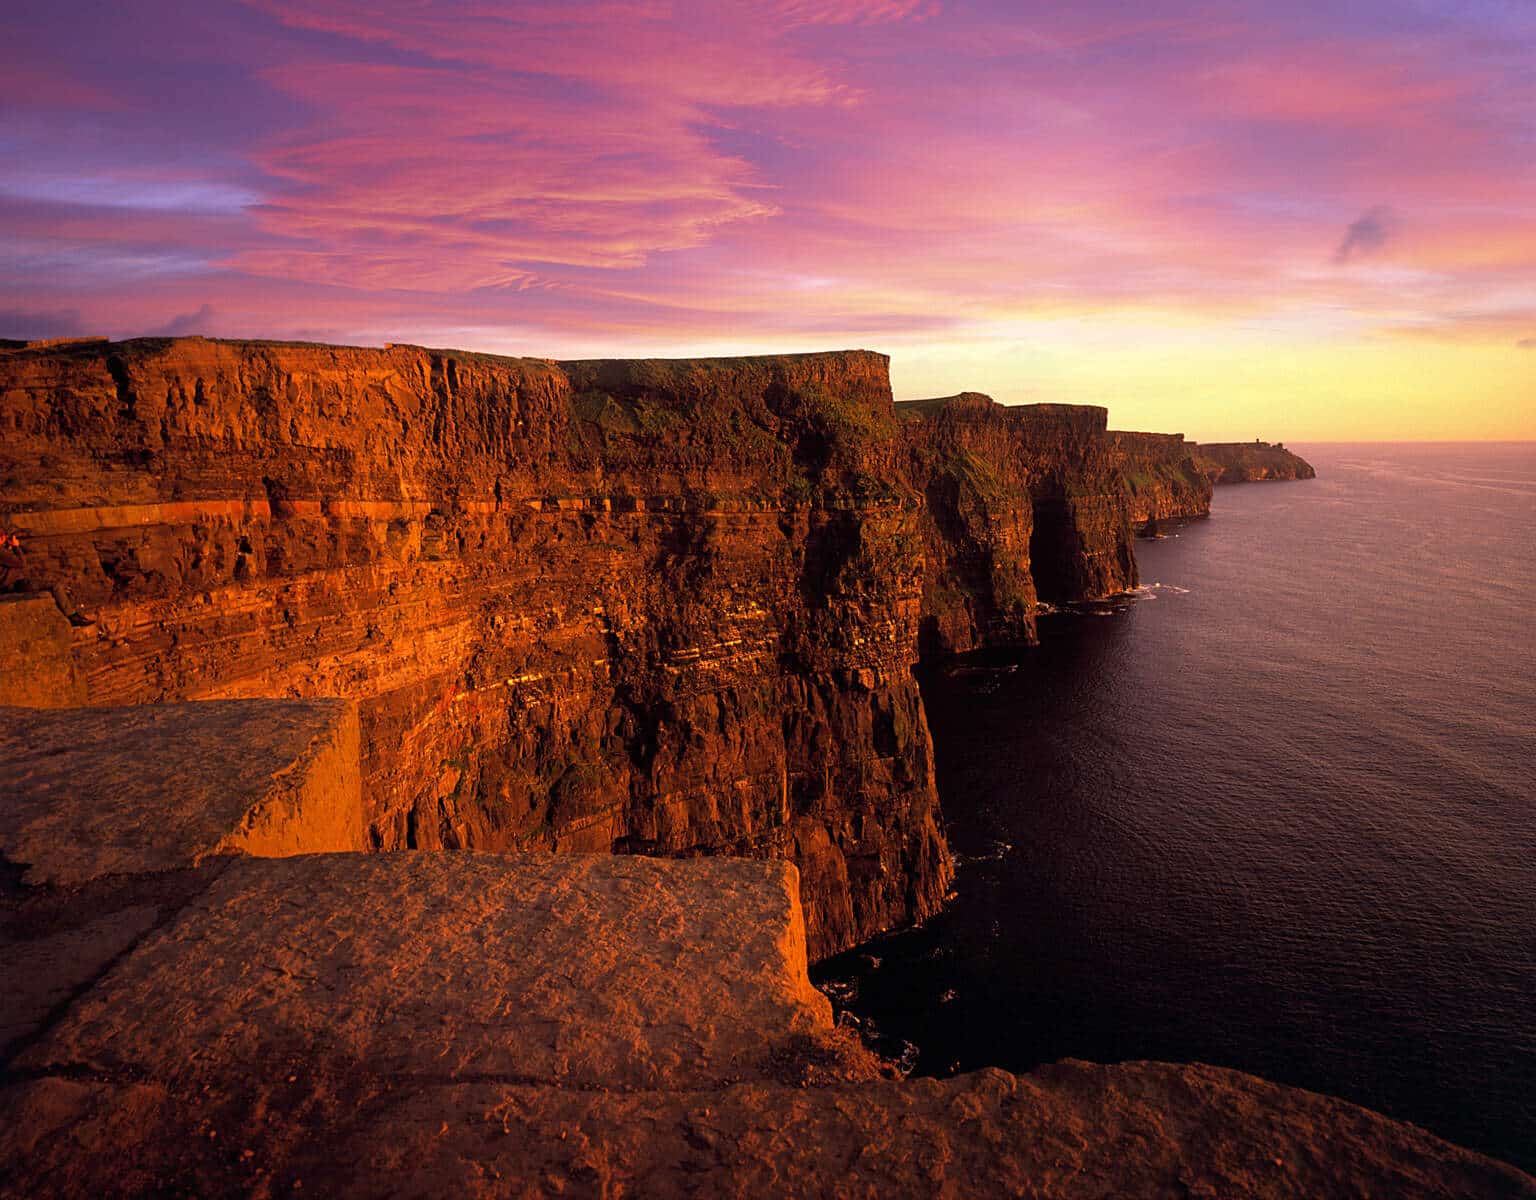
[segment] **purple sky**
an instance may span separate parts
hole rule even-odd
[[[1077,0],[1073,4],[928,0],[762,0],[752,3],[443,3],[430,0],[74,3],[9,0],[0,50],[0,336],[179,333],[374,342],[401,340],[539,355],[735,352],[862,346],[890,351],[899,395],[983,389],[1003,399],[1111,403],[1119,424],[1180,429],[1194,436],[1536,436],[1536,4],[1529,0]]]

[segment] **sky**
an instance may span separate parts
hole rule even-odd
[[[868,347],[890,354],[898,399],[981,390],[1004,402],[1105,403],[1115,427],[1180,431],[1200,440],[1536,439],[1536,0],[616,0],[497,3],[492,0],[6,0],[0,29],[0,337],[199,334],[379,344],[396,341],[546,357],[675,356]]]

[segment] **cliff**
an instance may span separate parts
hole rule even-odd
[[[1202,466],[1198,457],[1198,447],[1185,441],[1182,435],[1117,431],[1109,434],[1124,481],[1130,509],[1130,519],[1139,532],[1156,532],[1158,521],[1209,516],[1214,480]]]
[[[910,670],[920,654],[1031,641],[1037,601],[1087,599],[1135,584],[1130,525],[1140,511],[1182,503],[1180,444],[1151,435],[1107,435],[1102,408],[1003,408],[976,394],[893,407],[883,357],[860,352],[733,360],[550,363],[393,346],[383,351],[192,340],[12,347],[0,353],[0,530],[21,536],[0,567],[0,750],[0,951],[15,980],[0,996],[0,1185],[4,1195],[441,1194],[1512,1196],[1536,1198],[1536,1180],[1346,1103],[1201,1065],[1060,1063],[1021,1077],[997,1071],[905,1083],[833,1022],[805,967],[813,957],[934,910],[949,879],[925,718]],[[583,849],[648,852],[695,861],[539,852]],[[457,846],[461,854],[358,853]],[[1158,487],[1131,486],[1144,463]]]
[[[913,675],[923,571],[917,496],[905,481],[884,356],[862,352],[683,363],[552,363],[396,346],[381,350],[192,339],[61,345],[0,353],[0,521],[24,543],[2,586],[32,599],[10,653],[33,657],[65,636],[69,657],[52,674],[84,682],[51,702],[117,705],[192,699],[337,696],[358,703],[367,843],[375,848],[614,850],[788,858],[800,866],[813,952],[824,953],[935,911],[951,872],[939,825],[928,731]],[[59,611],[48,642],[31,632],[49,595]]]
[[[1215,484],[1268,480],[1295,480],[1315,478],[1315,470],[1304,460],[1280,446],[1261,443],[1230,443],[1198,444],[1186,441],[1181,434],[1110,432],[1109,436],[1128,499],[1132,524],[1141,532],[1155,533],[1159,521],[1208,516]]]
[[[912,669],[919,657],[1033,643],[1039,607],[1102,597],[1136,586],[1132,530],[1163,517],[1204,512],[1210,492],[1177,436],[1108,433],[1104,408],[1058,405],[1004,407],[977,393],[892,405],[886,357],[863,351],[735,359],[554,362],[400,346],[374,349],[183,338],[0,347],[0,530],[22,540],[0,558],[0,653],[30,666],[0,683],[0,703],[104,706],[193,700],[339,697],[357,704],[364,844],[374,849],[584,850],[788,859],[798,865],[812,954],[826,954],[936,911],[952,874],[934,787],[932,746]]]
[[[1221,484],[1271,480],[1301,480],[1315,478],[1315,471],[1306,461],[1278,444],[1269,444],[1256,441],[1251,443],[1203,443],[1196,448],[1200,466],[1214,483]]]
[[[908,454],[908,475],[924,500],[920,521],[927,565],[922,598],[923,650],[928,654],[948,654],[986,647],[1033,643],[1038,602],[1056,604],[1098,598],[1135,587],[1137,579],[1129,511],[1125,502],[1121,461],[1106,433],[1107,411],[1099,407],[1062,405],[1004,406],[977,392],[897,404]]]
[[[279,858],[206,856],[205,839],[143,822],[134,795],[175,803],[196,758],[214,759],[190,775],[260,800],[280,775],[315,782],[336,774],[311,748],[352,727],[350,706],[332,702],[225,701],[103,710],[9,710],[0,825],[7,849],[27,846],[28,812],[63,808],[95,833],[47,846],[59,886],[28,887],[0,877],[0,952],[12,974],[0,997],[0,1190],[6,1196],[279,1195],[1033,1195],[1438,1196],[1536,1197],[1536,1183],[1515,1170],[1343,1102],[1202,1065],[1060,1063],[1021,1077],[989,1070],[946,1080],[901,1081],[842,1030],[806,975],[806,931],[792,865],[722,859],[681,862],[606,855],[302,853]],[[309,807],[290,828],[300,838],[326,830],[329,815]],[[83,763],[89,770],[62,801],[52,780]],[[239,805],[221,815],[240,828]]]

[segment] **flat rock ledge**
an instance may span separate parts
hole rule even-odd
[[[431,852],[361,853],[356,709],[341,701],[236,701],[109,709],[0,711],[0,1145],[0,1197],[230,1196],[705,1197],[1536,1197],[1536,1179],[1343,1101],[1200,1065],[1059,1063],[1020,1077],[989,1070],[946,1080],[902,1081],[842,1029],[807,977],[807,937],[796,868],[780,861]]]
[[[8,996],[6,1068],[0,1092],[0,1195],[34,1197],[158,1195],[541,1196],[1536,1197],[1536,1182],[1511,1168],[1344,1102],[1200,1065],[1060,1063],[1021,1077],[990,1070],[943,1081],[883,1079],[880,1064],[834,1029],[828,1004],[809,984],[793,866],[728,859],[667,861],[601,856],[505,856],[465,852],[222,857],[183,870],[99,879],[76,888],[9,887],[0,951],[54,988],[22,1012]]]
[[[359,727],[355,703],[337,699],[252,699],[98,708],[0,708],[0,857],[25,866],[28,884],[76,885],[111,875],[189,868],[211,856],[234,853],[268,856],[366,849],[359,766]]]

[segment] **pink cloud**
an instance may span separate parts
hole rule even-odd
[[[774,187],[739,156],[720,149],[705,130],[728,124],[705,107],[846,106],[857,94],[814,57],[786,43],[785,32],[802,25],[856,25],[922,18],[936,6],[913,0],[782,0],[731,7],[631,4],[518,6],[330,3],[262,0],[268,10],[291,25],[426,54],[442,67],[310,62],[268,70],[263,78],[322,114],[318,123],[262,145],[256,156],[264,170],[292,186],[257,210],[262,227],[286,244],[238,254],[231,264],[258,273],[432,290],[525,283],[545,265],[632,270],[658,253],[704,246],[722,226],[776,214]]]
[[[262,227],[289,244],[240,255],[232,261],[241,269],[354,284],[440,290],[501,285],[529,277],[531,263],[633,269],[654,253],[699,246],[722,224],[770,215],[774,210],[747,163],[717,150],[668,102],[626,106],[603,99],[551,98],[524,78],[481,71],[371,65],[273,71],[272,83],[325,113],[323,122],[263,145],[256,154],[264,169],[291,186],[256,210]]]
[[[823,25],[867,25],[896,21],[925,20],[936,15],[942,7],[936,0],[775,0],[767,6],[774,16],[790,24]]]
[[[22,202],[14,167],[3,235],[30,267],[28,311],[102,313],[168,327],[205,307],[218,331],[446,339],[534,351],[715,340],[960,335],[1042,317],[1089,320],[1142,312],[1234,325],[1306,314],[1319,325],[1433,328],[1484,311],[1521,316],[1520,278],[1536,259],[1527,215],[1536,209],[1528,115],[1536,101],[1518,37],[1472,39],[1459,27],[1405,25],[1404,6],[1373,0],[1322,17],[1252,0],[1087,0],[1068,6],[885,0],[648,0],[527,4],[409,0],[255,0],[252,37],[182,37],[176,62],[206,52],[192,82],[238,62],[262,125],[245,140],[210,134],[251,196],[211,213],[164,202],[199,182],[222,186],[236,174],[202,154],[103,160],[112,132],[71,143],[82,111],[123,105],[83,70],[37,96],[61,117],[32,146],[67,145],[49,164],[56,203]],[[1382,205],[1401,215],[1401,227],[1367,254],[1331,262],[1349,224]],[[34,87],[16,75],[2,89]]]
[[[255,0],[279,19],[295,26],[388,45],[439,60],[580,81],[612,91],[636,88],[668,102],[729,106],[817,104],[850,99],[852,94],[826,65],[790,46],[783,35],[798,24],[852,24],[925,12],[927,5],[875,0],[782,0],[762,4],[638,3],[497,5],[470,3],[451,7],[396,0],[370,4],[355,0]]]

